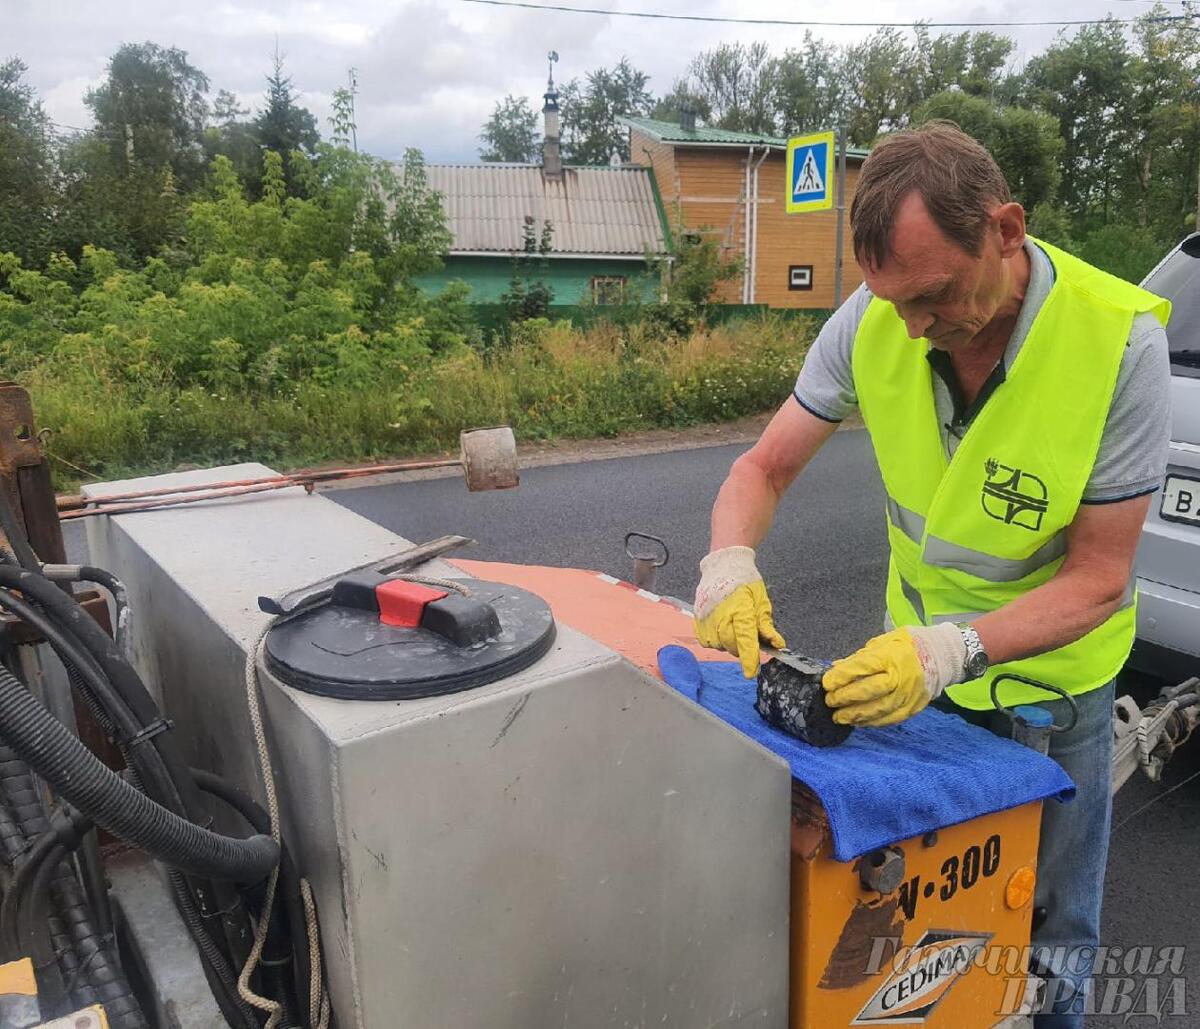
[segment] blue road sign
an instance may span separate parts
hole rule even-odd
[[[833,157],[835,145],[834,133],[826,132],[802,137],[794,137],[788,141],[787,160],[787,177],[788,189],[786,208],[789,213],[800,213],[810,211],[830,209],[833,205]]]

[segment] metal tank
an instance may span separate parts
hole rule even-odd
[[[596,641],[558,623],[550,649],[523,669],[490,683],[421,699],[344,700],[295,689],[259,668],[287,844],[315,892],[336,1023],[343,1029],[536,1029],[543,1026],[785,1026],[788,1010],[790,776],[785,764]],[[408,542],[322,497],[298,489],[89,520],[91,559],[125,579],[136,616],[134,661],[165,709],[193,764],[220,773],[263,798],[244,685],[245,655],[269,620],[256,603],[395,553]],[[252,464],[92,486],[89,495],[262,476],[271,470]],[[422,567],[424,574],[463,578],[465,572],[436,560]]]

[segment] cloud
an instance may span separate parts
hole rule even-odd
[[[277,40],[295,87],[326,130],[332,92],[346,84],[348,68],[358,69],[359,92],[356,107],[360,147],[387,157],[399,156],[407,146],[420,147],[431,160],[475,160],[478,133],[496,101],[508,93],[529,97],[538,108],[544,87],[549,49],[561,53],[555,75],[561,82],[626,57],[649,75],[652,92],[667,93],[694,53],[722,42],[768,40],[777,51],[801,43],[804,28],[672,22],[499,8],[455,0],[297,0],[125,0],[118,4],[81,0],[2,0],[5,33],[0,57],[15,52],[30,66],[29,76],[54,120],[71,125],[88,124],[82,93],[102,78],[107,59],[122,42],[150,40],[183,49],[212,82],[257,107]],[[1049,8],[1035,0],[979,0],[961,8],[952,0],[923,0],[919,10],[900,0],[813,0],[801,8],[789,0],[755,0],[755,17],[904,21],[916,17],[955,21],[1036,19],[1048,16]],[[740,0],[591,0],[590,6],[738,17],[749,12]],[[1022,59],[1041,49],[1053,38],[1054,29],[1013,29]],[[1053,17],[1101,17],[1091,0],[1061,0]],[[814,29],[814,34],[836,45],[863,38],[869,29]]]

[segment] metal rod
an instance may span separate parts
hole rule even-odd
[[[838,186],[834,292],[834,305],[835,309],[841,306],[843,295],[843,272],[844,230],[846,203],[846,129],[843,124],[838,130]]]
[[[196,503],[294,487],[303,487],[311,493],[313,482],[298,480],[287,480],[234,487],[227,487],[204,493],[194,493],[184,496],[172,496],[120,504],[111,504],[68,511],[60,514],[60,520],[64,521],[102,515],[129,513]]]
[[[95,505],[102,506],[126,501],[248,486],[272,486],[279,487],[351,478],[460,465],[461,459],[440,459],[428,461],[419,461],[295,473],[253,479],[235,480],[151,489],[87,498],[77,495],[65,496],[58,499],[59,512],[70,511]]]

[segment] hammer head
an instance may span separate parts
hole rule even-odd
[[[852,727],[835,723],[830,709],[826,703],[821,681],[827,666],[821,662],[791,654],[778,654],[761,666],[757,681],[756,710],[768,724],[813,746],[822,747],[835,746],[845,741],[852,731]]]

